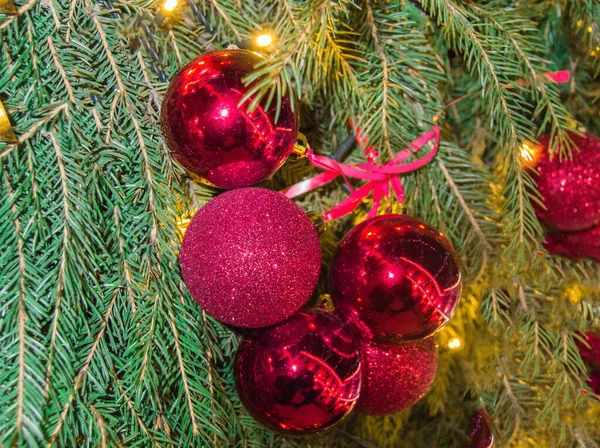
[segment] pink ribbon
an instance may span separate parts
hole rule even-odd
[[[543,73],[551,82],[556,83],[566,83],[570,81],[570,71],[566,70],[554,72],[549,72]],[[529,81],[522,79],[520,79],[516,82],[521,85],[530,85]]]
[[[564,71],[550,72],[545,73],[546,77],[548,78],[555,83],[565,83],[570,81],[570,71],[566,70],[562,70]]]
[[[400,202],[404,202],[404,190],[398,175],[417,170],[431,161],[436,155],[440,139],[440,129],[435,125],[430,131],[424,134],[411,143],[412,150],[404,149],[385,165],[378,165],[378,151],[372,146],[367,146],[368,136],[364,136],[360,128],[355,129],[356,140],[366,155],[368,162],[349,165],[342,164],[330,158],[314,154],[312,148],[307,150],[306,156],[313,166],[324,170],[324,172],[312,178],[300,182],[280,192],[290,199],[327,184],[341,175],[352,192],[349,197],[328,211],[323,214],[324,221],[339,219],[355,210],[360,203],[372,193],[374,203],[368,214],[369,219],[375,216],[383,198],[390,196],[390,187]],[[567,83],[570,79],[570,71],[546,72],[545,76],[553,83]],[[404,163],[408,158],[433,140],[433,144],[431,150],[418,160],[412,162]],[[347,178],[363,179],[369,181],[358,189],[354,191]],[[526,80],[519,80],[519,84],[526,84]]]
[[[346,165],[327,157],[314,154],[312,148],[307,150],[306,156],[312,165],[325,171],[314,177],[298,183],[280,192],[288,198],[292,198],[317,188],[330,182],[339,176],[343,176],[352,192],[349,197],[322,215],[325,221],[338,219],[352,212],[366,198],[372,193],[374,205],[369,212],[369,217],[375,216],[383,198],[390,196],[390,187],[400,202],[404,200],[404,191],[398,175],[417,170],[431,161],[437,152],[440,139],[440,129],[436,126],[411,143],[412,150],[404,149],[389,162],[381,166],[376,164],[377,152],[371,147],[366,149],[370,163]],[[412,162],[404,163],[409,157],[433,140],[433,144],[431,149],[421,158]],[[369,181],[357,190],[353,190],[346,178],[362,179]],[[357,140],[362,146],[366,144],[366,140],[360,136],[360,130],[356,130]]]

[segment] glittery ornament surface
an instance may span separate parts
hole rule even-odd
[[[254,185],[269,177],[286,159],[292,152],[298,130],[297,118],[292,109],[289,95],[282,96],[277,122],[277,101],[273,101],[267,110],[260,104],[251,112],[246,109],[252,101],[252,97],[243,104],[238,105],[248,91],[242,80],[253,71],[255,66],[264,59],[258,54],[244,50],[222,50],[206,54],[196,59],[183,68],[173,79],[166,94],[162,107],[162,125],[167,144],[176,160],[189,170],[210,183],[222,188],[236,188]]]
[[[438,351],[432,337],[413,344],[395,345],[386,345],[363,341],[361,347],[363,366],[363,380],[360,397],[357,406],[359,411],[372,415],[387,415],[401,411],[413,405],[423,397],[434,380],[438,363]]]
[[[361,365],[358,343],[353,333],[333,314],[320,310],[299,313],[280,325],[255,332],[252,336],[242,342],[235,359],[235,375],[236,385],[241,401],[255,419],[271,429],[292,434],[302,434],[313,433],[330,427],[347,415],[353,408],[359,396],[361,377],[360,373]]]
[[[471,418],[469,431],[471,438],[469,448],[494,448],[495,444],[494,438],[489,417],[485,409],[479,409]]]
[[[550,227],[562,231],[579,231],[600,224],[600,140],[589,132],[582,137],[570,134],[575,146],[572,160],[566,160],[560,161],[557,153],[550,162],[548,146],[550,137],[545,136],[540,139],[542,147],[535,164],[539,175],[534,177],[547,210],[542,209],[539,205],[535,205],[538,218]]]
[[[180,257],[184,281],[191,294],[207,313],[222,322],[239,327],[254,328],[267,326],[280,322],[295,313],[309,298],[318,280],[321,262],[321,252],[317,232],[304,211],[293,202],[277,192],[260,188],[247,188],[225,192],[213,199],[200,209],[190,224],[184,236]]]
[[[461,277],[456,256],[449,242],[439,231],[416,219],[400,215],[384,215],[365,221],[354,228],[339,245],[330,270],[330,288],[336,311],[366,339],[384,343],[395,343],[423,339],[441,328],[453,314],[460,296],[461,286]]]
[[[593,258],[600,262],[600,226],[596,226],[589,229],[577,232],[551,232],[546,236],[545,247],[552,254],[559,254],[574,259]]]

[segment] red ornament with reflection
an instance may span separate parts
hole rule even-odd
[[[189,170],[215,186],[230,189],[254,185],[264,180],[280,167],[293,150],[298,130],[297,118],[292,109],[290,98],[286,94],[282,97],[277,121],[277,100],[266,109],[260,104],[250,113],[246,108],[252,101],[252,97],[241,106],[239,104],[248,91],[243,81],[264,58],[253,52],[235,49],[211,52],[196,59],[184,67],[172,80],[162,106],[162,125],[167,144],[176,160]]]
[[[235,375],[236,385],[241,401],[256,420],[271,429],[290,434],[303,434],[314,433],[331,427],[351,412],[359,396],[361,380],[361,365],[358,342],[352,332],[334,315],[325,311],[315,309],[305,312],[300,312],[278,326],[256,331],[240,345],[235,360]]]
[[[357,406],[357,410],[370,415],[387,415],[399,412],[415,404],[426,394],[435,378],[438,364],[438,350],[432,337],[413,344],[393,345],[378,344],[373,342],[361,342],[362,359],[363,363],[362,372],[363,383]]]
[[[361,333],[363,338],[389,344],[418,340],[430,336],[441,328],[453,314],[459,300],[461,289],[461,275],[454,249],[443,234],[423,222],[403,215],[384,215],[364,221],[349,232],[337,249],[330,272],[331,294],[337,311],[344,319]]]
[[[469,430],[471,438],[469,448],[495,448],[495,441],[491,425],[491,422],[486,410],[483,408],[472,415],[470,422]]]
[[[561,160],[557,153],[550,161],[549,146],[550,137],[546,135],[540,138],[540,151],[536,155],[533,163],[539,174],[534,177],[543,200],[544,208],[534,204],[538,218],[551,228],[562,231],[581,231],[600,224],[600,139],[589,132],[582,136],[570,134],[574,144],[571,160]]]

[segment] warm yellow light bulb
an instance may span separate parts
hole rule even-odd
[[[523,143],[521,146],[520,150],[520,154],[521,158],[524,162],[529,163],[534,162],[536,157],[537,152],[536,148],[528,143]]]
[[[273,39],[271,35],[267,34],[261,34],[263,35],[259,35],[256,39],[256,44],[260,47],[266,47],[270,45],[272,43]]]
[[[163,9],[168,12],[170,12],[174,10],[177,6],[178,4],[178,0],[165,0],[163,5]]]
[[[456,337],[451,339],[450,340],[448,343],[448,347],[453,350],[458,350],[461,346],[462,344],[460,339]]]

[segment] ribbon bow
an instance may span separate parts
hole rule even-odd
[[[360,129],[356,129],[356,140],[363,149],[367,158],[368,163],[345,165],[327,157],[314,154],[312,148],[307,150],[306,156],[313,166],[323,169],[323,173],[294,185],[281,191],[289,199],[305,193],[328,183],[341,175],[352,192],[349,197],[322,215],[324,221],[333,220],[340,218],[350,213],[366,198],[372,193],[374,203],[368,214],[369,218],[376,216],[381,201],[393,191],[400,202],[404,202],[404,190],[398,175],[419,169],[431,161],[437,152],[440,139],[440,129],[435,125],[431,130],[418,138],[410,144],[412,150],[404,149],[384,165],[377,165],[378,154],[377,150],[371,146],[365,149],[367,137],[363,136]],[[550,83],[564,83],[570,80],[570,71],[559,71],[544,73]],[[421,158],[411,162],[404,163],[408,158],[429,143],[433,141],[432,148]],[[358,189],[354,191],[347,178],[363,179],[369,181]],[[473,92],[445,106],[439,114],[449,106],[477,92]],[[519,84],[526,84],[526,80],[519,80]]]
[[[349,197],[322,215],[325,221],[338,219],[350,213],[366,198],[372,193],[374,203],[368,214],[369,218],[375,216],[383,198],[389,196],[392,190],[401,203],[404,198],[404,190],[398,175],[417,170],[430,162],[437,153],[440,137],[440,129],[435,125],[430,131],[424,134],[410,144],[412,149],[405,149],[399,152],[392,160],[382,165],[376,164],[377,154],[374,148],[370,147],[365,150],[369,162],[356,164],[346,165],[324,156],[316,155],[310,147],[307,151],[306,156],[312,165],[325,171],[314,177],[298,183],[282,191],[286,197],[292,198],[305,193],[328,183],[342,175],[351,191]],[[433,141],[432,148],[420,159],[410,162],[404,163],[408,158],[429,143]],[[368,180],[366,184],[359,188],[354,190],[347,180],[349,178]],[[365,141],[357,130],[357,141],[362,145]]]

